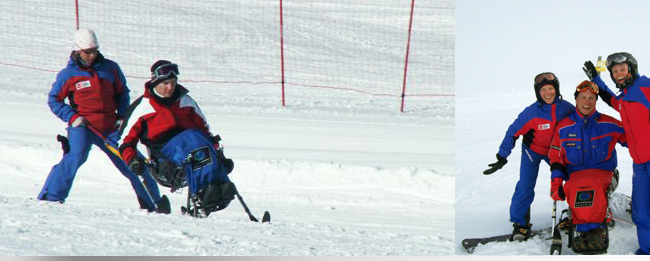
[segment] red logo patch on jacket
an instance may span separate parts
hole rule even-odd
[[[550,125],[551,124],[548,123],[544,124],[538,125],[538,130],[543,130],[550,129]]]
[[[91,87],[91,84],[89,80],[87,80],[85,81],[79,82],[75,84],[76,90],[79,90],[85,88]]]

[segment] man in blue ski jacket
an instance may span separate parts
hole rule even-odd
[[[578,85],[574,94],[576,101],[576,110],[558,123],[552,142],[549,157],[551,164],[551,198],[557,201],[562,201],[566,199],[572,214],[572,223],[576,225],[576,230],[579,234],[573,241],[572,249],[576,252],[597,251],[602,252],[607,250],[608,244],[605,221],[608,220],[607,209],[607,193],[614,190],[618,181],[612,177],[617,165],[617,157],[615,146],[619,143],[627,148],[627,141],[621,122],[610,116],[599,113],[596,109],[596,102],[598,97],[599,89],[595,83],[588,81],[584,81]]]

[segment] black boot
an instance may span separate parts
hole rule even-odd
[[[606,228],[596,228],[598,229],[593,229],[589,231],[589,234],[586,239],[588,245],[588,249],[594,253],[606,253],[608,246],[607,241],[608,241]]]
[[[162,199],[157,203],[158,208],[154,211],[157,213],[170,214],[171,212],[171,208],[169,200],[166,195],[164,195],[160,198]]]
[[[529,223],[526,225],[521,225],[518,223],[514,223],[513,225],[514,229],[512,235],[512,241],[517,241],[521,242],[522,241],[526,241],[530,236],[530,229],[533,225]]]

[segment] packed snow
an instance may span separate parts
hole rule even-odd
[[[548,71],[555,72],[560,82],[560,91],[564,99],[574,104],[573,89],[582,81],[587,79],[581,68],[587,59],[595,63],[600,55],[604,59],[611,53],[624,51],[633,54],[639,63],[639,73],[647,75],[650,62],[643,25],[647,24],[645,17],[650,4],[645,1],[562,1],[556,0],[540,2],[516,1],[457,1],[456,59],[456,138],[456,231],[455,246],[457,255],[468,255],[461,245],[463,239],[511,233],[513,228],[509,218],[509,206],[519,174],[519,165],[521,153],[521,138],[503,168],[488,177],[482,174],[488,164],[496,161],[495,155],[508,127],[523,109],[534,102],[533,79],[536,74]],[[550,196],[550,166],[542,163],[535,190],[536,195],[531,210],[533,229],[551,227],[552,203]],[[473,255],[549,255],[551,241],[535,238],[522,243],[494,243],[477,247]],[[609,255],[631,255],[638,247],[635,226],[619,222],[610,233]],[[632,181],[632,162],[627,149],[617,145],[620,180],[617,192],[631,195]],[[620,120],[618,113],[599,100],[595,109]],[[600,74],[611,89],[615,89],[607,71]],[[565,236],[562,255],[575,255],[566,245],[567,240]],[[566,203],[561,203],[559,209],[567,208]]]
[[[62,69],[72,48],[75,14],[68,1],[30,0],[26,3],[0,2],[0,16],[7,18],[2,24],[0,64],[0,175],[0,256],[136,255],[319,256],[425,256],[454,254],[454,0],[417,2],[409,77],[416,93],[443,95],[439,97],[408,96],[403,114],[399,109],[410,5],[384,0],[371,4],[342,1],[286,1],[292,27],[285,28],[288,45],[287,80],[302,84],[287,85],[287,106],[281,106],[280,84],[258,84],[265,81],[280,82],[278,26],[272,26],[261,16],[237,16],[227,10],[272,10],[272,22],[277,22],[277,1],[227,1],[227,6],[213,7],[221,2],[198,2],[188,7],[174,1],[139,1],[116,4],[112,1],[82,1],[81,25],[96,29],[103,55],[119,63],[127,76],[132,101],[141,94],[152,63],[161,58],[178,62],[181,72],[180,80],[201,107],[214,133],[222,135],[226,155],[235,160],[235,170],[230,175],[253,214],[259,218],[265,210],[271,212],[271,223],[252,223],[237,200],[226,209],[201,220],[181,215],[179,207],[185,204],[187,190],[175,194],[162,187],[160,191],[170,197],[173,211],[170,215],[152,214],[140,209],[130,184],[97,148],[92,149],[88,161],[79,169],[70,195],[64,204],[35,200],[52,166],[59,162],[62,152],[55,135],[64,134],[66,125],[49,110],[46,98],[58,70]],[[309,84],[358,88],[375,93],[393,93],[389,96],[329,88],[309,88]],[[156,34],[138,27],[137,22],[162,24]],[[155,19],[173,14],[188,19],[165,23]],[[169,45],[149,45],[176,37]],[[390,48],[380,49],[382,41],[392,40]],[[209,31],[195,28],[209,24]],[[337,25],[350,26],[343,31]],[[328,59],[339,63],[327,65]]]

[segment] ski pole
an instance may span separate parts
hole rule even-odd
[[[235,194],[239,201],[243,207],[245,211],[248,215],[251,221],[258,222],[259,222],[259,220],[253,216],[249,209],[243,200],[243,199],[237,190],[236,194]]]
[[[561,235],[556,224],[557,218],[556,214],[557,206],[557,201],[553,200],[552,222],[552,229],[551,233],[552,237],[552,241],[550,251],[550,255],[561,255],[562,248],[562,244]]]
[[[120,153],[118,149],[113,146],[109,143],[104,135],[103,135],[96,129],[91,125],[90,124],[86,124],[87,127],[94,133],[104,141],[104,144],[108,150],[117,156],[121,159],[122,159],[121,153]]]
[[[557,201],[553,201],[552,218],[552,229],[551,234],[553,234],[555,230],[556,220]]]

